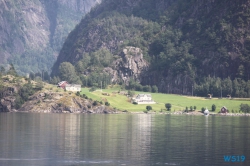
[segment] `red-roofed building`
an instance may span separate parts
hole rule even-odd
[[[69,84],[67,81],[62,81],[58,83],[58,87],[65,89],[66,85]]]

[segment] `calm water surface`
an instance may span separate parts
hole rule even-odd
[[[213,116],[207,117],[202,116],[168,115],[149,115],[143,114],[137,115],[131,114],[125,115],[121,114],[115,115],[97,115],[75,114],[43,114],[21,113],[0,113],[0,166],[27,166],[31,165],[38,166],[48,166],[52,165],[73,166],[85,165],[98,166],[102,165],[107,166],[127,165],[132,166],[165,165],[197,166],[224,165],[250,165],[250,117],[217,117]],[[224,155],[244,155],[247,159],[242,163],[229,163],[224,161]]]

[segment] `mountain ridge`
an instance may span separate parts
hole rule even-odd
[[[80,20],[83,15],[90,11],[91,8],[100,2],[100,0],[74,0],[70,1],[60,0],[22,0],[12,1],[2,0],[0,3],[0,14],[1,12],[0,21],[0,50],[1,48],[0,56],[1,60],[0,64],[5,65],[12,62],[15,66],[18,72],[24,74],[32,72],[40,72],[43,70],[49,71],[58,54],[65,39],[68,34]]]
[[[52,76],[59,74],[59,67],[60,63],[66,61],[71,63],[76,66],[79,61],[84,60],[85,54],[97,51],[103,48],[107,49],[115,56],[127,46],[139,47],[143,52],[145,59],[149,62],[150,66],[144,78],[140,83],[144,85],[157,85],[161,92],[166,92],[186,94],[190,94],[193,86],[197,87],[202,84],[204,84],[206,79],[210,77],[224,80],[228,78],[232,80],[237,79],[248,81],[250,74],[250,62],[248,46],[247,47],[250,34],[249,22],[250,12],[248,8],[250,4],[248,0],[234,1],[216,1],[212,0],[204,1],[200,1],[194,0],[187,2],[179,0],[175,1],[149,0],[143,1],[117,0],[119,1],[106,0],[89,13],[81,22],[70,34],[67,39],[52,70]]]

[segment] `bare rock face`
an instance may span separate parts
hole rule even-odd
[[[17,87],[9,87],[5,88],[5,89],[1,91],[1,96],[2,96],[0,100],[0,112],[12,112],[17,111],[13,108],[15,107],[15,102],[16,98],[14,94],[15,93],[17,93]]]
[[[57,55],[64,41],[68,34],[75,26],[79,22],[83,15],[89,12],[92,7],[101,2],[101,0],[32,0],[18,0],[14,1],[6,0],[0,0],[0,59],[0,64],[6,64],[9,59],[14,58],[14,56],[21,57],[19,56],[23,55],[27,56],[27,52],[32,51],[44,53],[49,49],[52,49],[54,53],[53,56],[51,53],[51,59]]]
[[[108,67],[104,69],[104,71],[112,76],[112,82],[116,83],[120,81],[122,81],[126,84],[128,84],[128,83],[131,78],[137,81],[141,81],[141,79],[144,74],[147,70],[149,65],[145,59],[143,57],[142,51],[140,48],[132,47],[127,47],[120,53],[121,58],[120,58],[113,62],[112,67]]]

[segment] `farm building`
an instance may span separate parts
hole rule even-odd
[[[228,113],[228,109],[224,106],[223,106],[220,111],[220,113]]]
[[[81,90],[81,85],[73,84],[67,84],[65,87],[66,92],[67,91],[80,92]]]
[[[70,83],[66,82],[68,81],[62,81],[60,82],[59,82],[57,87],[59,87],[65,89],[65,86]]]
[[[152,99],[152,98],[151,94],[138,94],[134,99],[133,97],[133,102],[135,102],[139,104],[155,104],[155,103]]]

